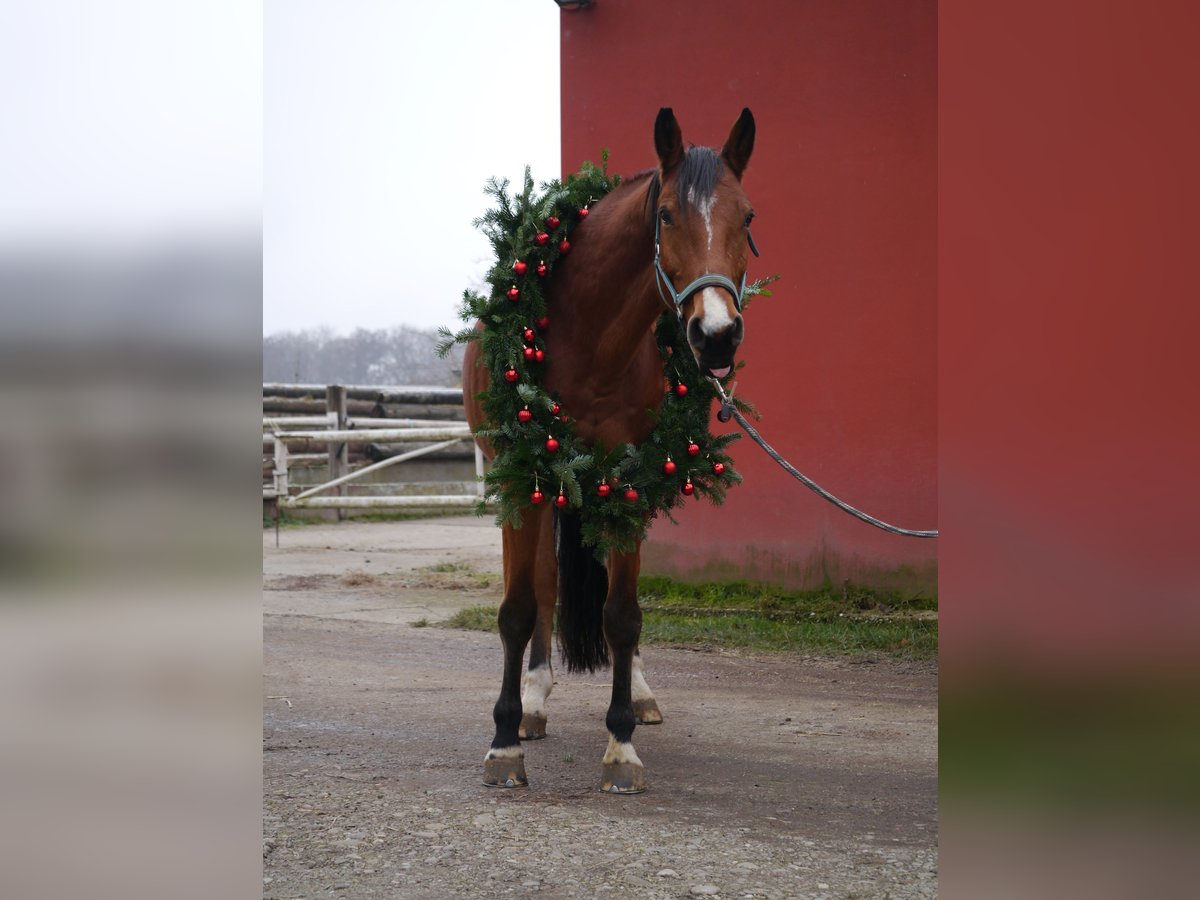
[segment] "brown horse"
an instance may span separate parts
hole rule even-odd
[[[665,307],[679,312],[702,374],[726,375],[743,334],[738,283],[744,283],[752,208],[740,183],[754,146],[755,124],[749,109],[743,110],[720,153],[706,147],[685,147],[673,110],[664,107],[657,116],[653,134],[660,167],[630,177],[594,206],[572,235],[573,253],[557,267],[547,298],[551,327],[543,340],[547,351],[544,384],[577,419],[576,434],[588,445],[598,440],[608,447],[644,441],[653,429],[652,412],[662,405],[666,386],[652,328]],[[512,787],[527,784],[521,741],[545,737],[545,704],[552,687],[551,644],[556,595],[559,600],[560,647],[570,670],[591,670],[612,659],[612,697],[606,720],[610,740],[602,764],[602,791],[633,794],[646,789],[643,766],[630,740],[636,723],[655,724],[663,719],[644,677],[638,647],[642,617],[637,598],[640,552],[610,554],[605,568],[581,542],[578,518],[547,506],[526,509],[522,528],[503,527],[504,593],[498,621],[505,656],[501,692],[494,709],[495,737],[485,759],[485,784]],[[469,345],[464,363],[464,393],[469,423],[478,427],[485,417],[474,395],[487,389],[489,374],[479,361],[478,344]],[[533,640],[522,692],[522,662],[529,639]]]

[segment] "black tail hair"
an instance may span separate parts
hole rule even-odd
[[[608,648],[603,631],[603,608],[608,588],[607,568],[596,560],[593,550],[583,544],[581,519],[577,514],[555,509],[554,514],[558,580],[558,639],[560,652],[568,672],[592,672],[609,664]]]

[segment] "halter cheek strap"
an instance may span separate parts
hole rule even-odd
[[[741,311],[746,282],[746,272],[742,276],[740,285],[735,285],[734,281],[723,275],[707,272],[690,283],[682,291],[676,291],[673,283],[662,267],[660,248],[661,220],[657,214],[655,220],[655,258],[656,282],[660,296],[667,308],[673,310],[682,321],[682,307],[686,300],[694,294],[708,287],[718,287],[728,292],[732,296],[736,310]],[[748,230],[747,236],[750,249],[758,258],[759,252]]]

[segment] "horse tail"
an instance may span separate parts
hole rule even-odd
[[[603,609],[608,589],[607,568],[596,559],[593,550],[583,544],[581,519],[577,514],[554,509],[555,540],[558,574],[558,638],[560,653],[569,672],[592,672],[609,664],[608,649],[603,630]]]

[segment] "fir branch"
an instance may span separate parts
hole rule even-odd
[[[771,290],[766,286],[781,279],[782,275],[775,273],[747,284],[743,293],[742,304],[742,312],[746,310],[753,299],[758,296],[769,297],[773,295]]]

